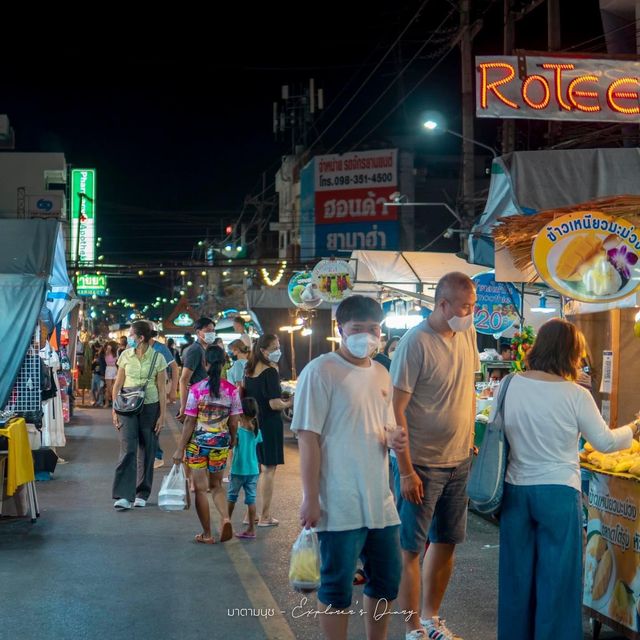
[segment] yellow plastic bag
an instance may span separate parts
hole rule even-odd
[[[320,560],[319,545],[317,534],[312,529],[303,529],[294,543],[292,548],[291,555],[289,575],[289,580],[292,587],[297,591],[301,591],[306,593],[314,591],[318,589],[320,585]]]

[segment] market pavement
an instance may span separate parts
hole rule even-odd
[[[290,547],[298,532],[297,517],[300,494],[297,446],[291,438],[286,442],[286,465],[278,470],[273,512],[281,526],[258,530],[257,541],[232,541],[211,546],[194,544],[193,535],[199,531],[195,510],[170,514],[157,510],[157,490],[168,467],[158,470],[149,507],[118,513],[112,508],[111,484],[118,453],[118,441],[107,410],[81,408],[67,430],[68,444],[63,453],[69,464],[57,468],[52,481],[37,483],[42,515],[34,526],[26,519],[0,519],[0,640],[124,639],[185,640],[219,639],[320,640],[319,623],[313,617],[316,601],[303,602],[300,595],[290,589],[287,576]],[[496,634],[498,532],[495,526],[471,514],[468,541],[458,549],[456,570],[442,610],[448,624],[467,640],[495,640]],[[179,425],[174,420],[161,439],[166,458],[173,452]],[[364,639],[364,620],[356,614],[350,620],[350,639]],[[391,621],[389,639],[402,640],[405,632],[399,615]],[[354,610],[362,602],[362,589],[354,591]],[[243,509],[237,509],[233,523],[240,527]],[[601,639],[617,637],[603,632]]]

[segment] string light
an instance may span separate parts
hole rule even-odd
[[[261,271],[262,278],[264,283],[271,287],[278,285],[283,278],[287,262],[283,261],[281,266],[277,273],[276,277],[273,279],[271,279],[270,275],[266,268],[262,267]]]

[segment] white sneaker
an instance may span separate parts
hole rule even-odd
[[[445,626],[445,620],[438,617],[439,616],[435,616],[428,619],[421,619],[420,621],[426,632],[426,637],[433,640],[463,640],[461,637],[455,634]]]
[[[138,507],[142,508],[146,506],[146,500],[141,498],[137,497],[134,502],[134,507]]]
[[[123,499],[118,499],[114,504],[114,508],[121,510],[125,510],[133,508],[131,502],[126,499],[122,498]]]
[[[428,637],[425,629],[421,628],[421,629],[416,630],[406,633],[405,640],[426,640]]]
[[[154,469],[156,469],[160,468],[164,466],[164,462],[163,459],[156,459],[154,462]]]
[[[230,482],[229,477],[224,477],[222,481],[224,483],[228,483]]]

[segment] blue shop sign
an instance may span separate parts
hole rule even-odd
[[[495,282],[495,271],[489,271],[477,275],[472,278],[476,286],[477,302],[474,311],[474,325],[478,333],[489,335],[501,334],[513,326],[520,319],[518,314],[521,304],[521,295],[511,283]]]

